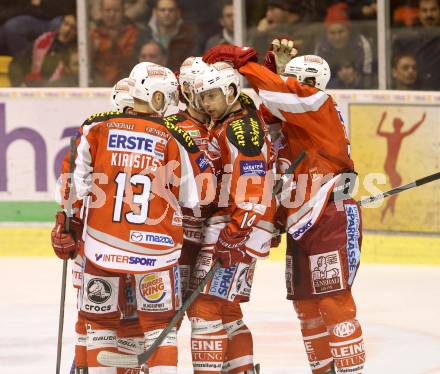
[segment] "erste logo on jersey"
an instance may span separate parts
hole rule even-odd
[[[137,132],[113,129],[109,131],[107,147],[107,150],[112,151],[117,151],[126,152],[149,155],[160,159],[164,159],[164,152],[166,144],[166,139],[149,134]]]
[[[144,300],[150,303],[158,303],[164,299],[166,295],[165,286],[165,282],[163,278],[160,274],[153,273],[146,275],[140,280],[139,285],[139,290],[141,295]]]
[[[245,176],[264,176],[266,175],[266,171],[265,166],[263,161],[255,160],[253,161],[240,161],[240,175]]]

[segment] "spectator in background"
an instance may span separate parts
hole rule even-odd
[[[166,66],[173,71],[177,71],[182,62],[189,56],[196,56],[200,54],[199,38],[194,28],[188,23],[184,22],[181,16],[179,5],[176,0],[156,0],[153,9],[153,13],[148,24],[151,30],[154,39],[166,49],[168,57]]]
[[[392,37],[393,40],[392,47],[394,55],[405,55],[410,54],[416,57],[418,74],[421,90],[440,90],[440,6],[438,0],[420,0],[418,7],[418,21],[410,28],[403,28],[394,30]]]
[[[136,23],[140,28],[145,23],[145,19],[149,19],[151,15],[151,8],[149,5],[149,0],[124,0],[124,16]],[[100,0],[93,0],[87,1],[89,22],[89,27],[94,27],[101,21],[102,17],[102,8]]]
[[[417,70],[417,63],[415,57],[412,55],[398,55],[393,58],[392,63],[392,73],[393,81],[392,88],[398,90],[414,90],[418,89],[417,82],[418,73]]]
[[[340,61],[341,62],[332,73],[335,77],[331,85],[328,85],[328,88],[339,89],[360,89],[364,88],[364,86],[361,75],[356,70],[354,61],[348,59]]]
[[[347,5],[347,11],[348,15],[351,20],[376,20],[377,16],[377,0],[346,0],[345,2]]]
[[[165,49],[159,43],[154,40],[151,40],[146,42],[142,45],[140,49],[137,63],[144,62],[151,62],[155,63],[159,65],[166,66],[167,58],[167,54]]]
[[[255,29],[249,31],[249,36],[248,45],[256,49],[259,55],[264,56],[273,39],[284,35],[289,36],[295,40],[295,47],[300,50],[300,54],[312,54],[314,49],[315,41],[319,31],[312,25],[302,22],[302,13],[301,0],[268,0],[266,13],[264,18],[260,21]]]
[[[394,27],[410,27],[415,23],[418,18],[418,0],[391,0],[392,25]]]
[[[18,0],[11,2],[7,0],[6,4],[2,4],[0,11],[0,40],[2,51],[0,52],[14,56],[31,45],[37,37],[47,31],[57,30],[61,23],[63,15],[75,13],[75,0],[66,0],[62,1],[56,0]]]
[[[42,86],[55,85],[57,81],[62,79],[66,72],[66,67],[69,63],[69,59],[72,49],[76,49],[76,32],[77,28],[75,15],[72,14],[64,16],[58,31],[52,31],[44,33],[35,40],[34,44],[16,55],[10,65],[9,72],[10,79],[13,86]]]
[[[208,39],[205,48],[207,50],[216,45],[221,44],[233,44],[234,40],[234,18],[233,5],[232,0],[228,0],[223,2],[222,12],[219,22],[222,27],[221,33],[215,35]]]
[[[145,41],[149,39],[150,35],[144,30],[141,31],[136,25],[124,16],[124,0],[101,0],[101,19],[95,27],[91,29],[90,34],[92,81],[92,86],[111,86],[119,80],[127,76],[137,55],[136,47],[141,45]]]
[[[324,40],[321,41],[317,47],[315,54],[323,57],[329,64],[332,71],[336,70],[338,66],[343,66],[342,62],[348,59],[354,63],[354,67],[362,82],[364,88],[371,88],[373,79],[373,54],[370,42],[362,35],[354,30],[347,15],[347,4],[343,3],[337,3],[328,8],[327,15],[325,19],[326,34]],[[329,83],[329,87],[335,86],[336,75],[333,75]]]

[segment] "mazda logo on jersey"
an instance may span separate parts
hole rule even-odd
[[[142,233],[134,231],[132,231],[130,237],[132,241],[138,242],[142,241],[143,235]]]
[[[86,292],[87,290],[87,298],[92,302],[98,304],[102,304],[109,300],[111,296],[112,292],[112,288],[110,284],[106,281],[102,279],[97,278],[93,278],[88,282]]]

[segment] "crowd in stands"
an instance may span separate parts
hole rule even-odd
[[[232,0],[209,1],[209,7],[204,0],[88,0],[88,35],[90,68],[89,81],[91,86],[110,86],[127,74],[136,62],[151,61],[167,66],[175,72],[186,57],[201,54],[211,47],[221,43],[234,43],[234,14]],[[336,89],[377,89],[377,0],[246,0],[246,44],[253,47],[263,56],[271,41],[276,37],[285,35],[293,38],[301,54],[317,54],[326,59],[333,72],[328,87]],[[9,78],[12,86],[78,86],[78,53],[77,49],[75,0],[1,0],[7,5],[0,10],[0,56],[10,56]],[[390,29],[391,88],[404,90],[440,90],[440,0],[390,0]]]

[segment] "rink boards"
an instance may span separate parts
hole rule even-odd
[[[398,264],[415,264],[440,265],[440,236],[379,233],[373,233],[369,232],[364,234],[364,238],[362,250],[362,262],[367,263]],[[52,256],[53,254],[50,244],[50,223],[32,223],[18,222],[16,223],[6,223],[0,224],[0,256]],[[285,237],[278,248],[272,250],[270,259],[274,260],[283,260],[285,248]]]

